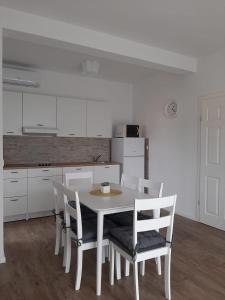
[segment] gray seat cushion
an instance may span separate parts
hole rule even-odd
[[[107,218],[115,223],[119,226],[132,226],[133,224],[133,211],[127,211],[129,212],[124,212],[113,214],[108,215]],[[149,219],[152,217],[147,215],[146,215],[142,213],[138,213],[138,219],[141,220]]]
[[[95,218],[91,218],[93,219],[82,219],[82,225],[83,237],[82,239],[83,243],[97,241],[97,219]],[[105,239],[110,237],[110,231],[111,229],[116,227],[117,225],[111,221],[106,219],[104,221],[104,231],[103,238]],[[73,232],[76,233],[77,231],[76,219],[75,221],[74,219],[72,223],[71,221],[71,230],[75,231]]]
[[[163,247],[166,245],[166,239],[158,232],[154,230],[139,233],[138,232],[136,249],[133,248],[133,227],[131,226],[124,226],[122,227],[112,228],[110,232],[110,240],[113,242],[125,251],[132,256],[133,256],[135,251],[138,253],[158,248]]]

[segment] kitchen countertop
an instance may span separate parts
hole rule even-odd
[[[95,166],[114,165],[118,165],[121,163],[115,162],[96,162],[98,163],[92,162],[71,162],[67,163],[51,163],[51,165],[49,166],[39,166],[36,164],[7,164],[4,166],[4,170],[13,169],[19,169],[38,168],[54,168],[59,167],[57,168],[70,167],[76,167],[91,166]]]

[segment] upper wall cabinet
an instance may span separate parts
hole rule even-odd
[[[23,126],[39,126],[56,128],[56,97],[54,96],[40,95],[27,93],[23,93]]]
[[[68,98],[57,98],[57,120],[58,134],[59,136],[74,137],[85,137],[86,135],[86,101],[79,100]]]
[[[21,135],[22,133],[22,93],[16,92],[3,91],[3,129],[4,135]]]
[[[105,102],[89,101],[87,103],[87,137],[94,137],[111,138],[112,136],[112,121],[111,110],[108,103]]]

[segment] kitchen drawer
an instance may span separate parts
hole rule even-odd
[[[27,178],[18,178],[14,179],[5,179],[4,182],[4,197],[8,197],[21,196],[27,195]]]
[[[63,168],[63,175],[65,175],[67,173],[72,173],[87,172],[93,172],[93,167],[91,166],[82,166],[80,167],[67,167]]]
[[[28,176],[29,178],[33,177],[54,176],[59,176],[57,175],[61,176],[62,174],[62,168],[34,168],[32,169],[28,169]]]
[[[4,217],[26,214],[27,212],[27,196],[22,196],[24,197],[14,197],[4,198]]]
[[[9,178],[23,178],[27,177],[27,169],[10,169],[8,170],[4,170],[3,174],[4,178],[4,179]]]

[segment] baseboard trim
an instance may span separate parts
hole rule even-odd
[[[182,212],[176,212],[176,216],[177,215],[190,219],[194,221],[198,221],[200,220],[196,220],[198,219],[194,216],[186,214]]]
[[[0,257],[0,264],[6,263],[6,258],[4,257]]]

